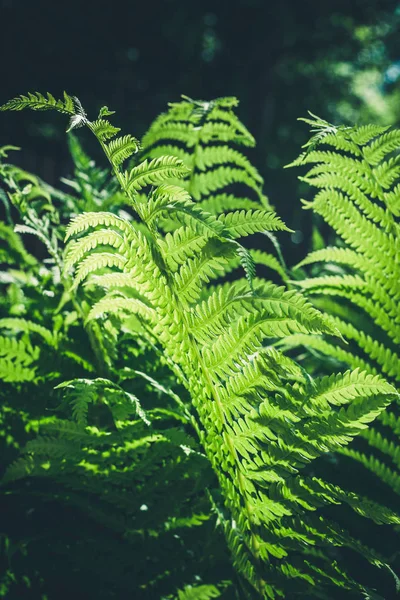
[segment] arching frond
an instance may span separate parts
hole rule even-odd
[[[12,110],[19,111],[28,108],[35,110],[56,110],[65,114],[72,115],[76,113],[74,99],[64,92],[64,100],[57,100],[49,93],[45,96],[37,92],[19,96],[7,102],[0,107],[1,111]]]
[[[306,208],[310,208],[322,216],[346,245],[340,248],[330,247],[313,252],[299,263],[298,267],[313,265],[314,274],[318,270],[318,275],[298,282],[305,291],[316,296],[315,302],[317,306],[333,313],[336,326],[351,345],[344,347],[325,340],[295,336],[283,343],[293,347],[300,344],[354,367],[365,369],[370,373],[368,383],[382,373],[397,383],[400,379],[400,358],[396,346],[400,340],[399,317],[400,287],[399,268],[400,234],[397,206],[399,170],[398,157],[400,132],[395,129],[388,131],[388,127],[364,126],[347,129],[338,129],[328,140],[334,151],[314,150],[296,164],[314,163],[305,180],[319,189],[313,201],[305,203]],[[341,449],[342,454],[358,462],[398,493],[398,450],[399,432],[397,428],[398,408],[395,404],[389,411],[380,414],[376,427],[361,431],[365,442],[361,448]],[[323,275],[326,263],[335,266],[340,275]],[[323,262],[322,267],[317,268],[317,262]]]

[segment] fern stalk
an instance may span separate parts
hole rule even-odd
[[[204,363],[199,347],[191,333],[184,308],[179,301],[179,297],[174,292],[177,313],[178,313],[184,326],[185,330],[184,334],[187,338],[192,348],[193,354],[196,362],[199,366],[210,396],[217,405],[221,427],[225,434],[224,438],[226,442],[236,470],[236,476],[240,493],[243,499],[248,521],[251,525],[251,552],[259,564],[259,545],[256,534],[253,529],[253,519],[251,509],[247,499],[243,477],[238,462],[237,454],[233,446],[230,438],[226,431],[226,419],[222,403],[216,387],[213,383],[212,379],[208,370]],[[220,478],[218,466],[215,462],[215,458],[208,450],[207,445],[205,449],[218,477]],[[262,595],[265,588],[265,583],[261,576],[259,576],[257,587],[257,591]],[[197,404],[197,411],[201,407]],[[223,480],[221,480],[222,487],[224,487]]]
[[[182,334],[190,345],[193,357],[199,367],[210,397],[215,403],[218,408],[218,413],[221,426],[226,435],[225,422],[225,417],[222,403],[217,390],[213,383],[208,370],[205,365],[197,344],[191,333],[187,320],[185,308],[180,301],[176,292],[173,288],[173,295],[175,302],[175,311],[184,329]],[[113,171],[121,187],[129,199],[137,213],[140,215],[140,209],[137,204],[134,197],[127,188],[125,181],[119,168],[115,166],[111,158],[107,145],[101,140],[99,140],[91,123],[87,121],[87,126],[99,142],[113,169]],[[229,436],[224,435],[233,462],[236,466],[236,475],[240,494],[243,499],[248,521],[251,525],[253,520],[250,506],[246,497],[245,487],[243,477],[239,467],[237,455]],[[258,563],[259,560],[259,544],[252,525],[251,536],[251,552]],[[201,409],[200,403],[196,402],[195,405],[206,431],[210,425],[209,419],[204,420],[204,413]],[[213,465],[218,477],[220,478],[218,466],[215,462],[215,458],[209,451],[206,444],[205,449],[208,457]],[[257,587],[257,591],[262,594],[266,584],[260,576]],[[196,148],[198,147],[200,139],[198,134],[194,152],[196,155]],[[191,390],[193,399],[195,397],[195,390]],[[200,441],[204,443],[204,437],[200,435]],[[200,430],[196,425],[196,430],[199,436]],[[223,486],[223,479],[220,484]]]

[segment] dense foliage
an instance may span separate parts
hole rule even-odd
[[[394,435],[399,432],[396,388],[398,325],[398,163],[399,131],[384,132],[382,127],[335,127],[317,118],[309,120],[315,133],[296,164],[316,163],[305,179],[321,189],[312,205],[344,239],[332,248],[314,252],[293,273],[288,271],[274,232],[289,231],[263,193],[262,179],[243,151],[255,142],[235,113],[236,100],[228,97],[206,102],[185,98],[156,119],[142,141],[124,134],[108,120],[114,113],[104,106],[92,122],[76,97],[30,94],[10,100],[0,110],[55,110],[70,117],[69,130],[84,126],[93,133],[110,165],[100,169],[86,154],[74,134],[70,134],[70,149],[75,165],[74,179],[64,180],[70,191],[60,191],[7,162],[12,147],[2,148],[0,170],[7,221],[1,225],[2,240],[0,371],[2,390],[3,498],[6,516],[0,530],[4,568],[0,596],[10,598],[214,598],[383,598],[396,594],[400,516],[390,492],[398,492],[398,449]],[[19,234],[32,234],[44,244],[46,257],[30,252]],[[318,261],[327,263],[328,272],[304,279],[302,265]],[[345,475],[348,463],[367,467],[360,485]],[[250,235],[260,235],[267,250],[252,249]],[[313,291],[322,298],[313,304],[305,297]],[[334,261],[348,269],[331,275]],[[366,453],[363,441],[381,454]],[[333,151],[320,150],[321,144],[331,144]]]

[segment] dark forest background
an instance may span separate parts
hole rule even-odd
[[[311,228],[309,213],[302,211],[299,199],[307,192],[296,179],[296,172],[283,169],[299,152],[308,135],[307,127],[296,119],[309,110],[333,122],[358,123],[368,122],[396,124],[400,117],[400,3],[390,0],[281,0],[277,2],[262,0],[219,0],[198,2],[187,0],[90,2],[71,0],[63,4],[56,0],[0,0],[0,34],[1,56],[0,102],[27,91],[49,91],[58,96],[63,90],[80,98],[90,117],[104,103],[117,112],[115,122],[126,131],[141,137],[155,116],[184,93],[194,98],[209,99],[228,94],[240,98],[239,116],[257,139],[257,147],[250,155],[265,179],[265,191],[279,213],[295,231],[285,253],[294,260],[307,249]],[[14,160],[53,184],[71,172],[63,120],[51,113],[35,114],[25,113],[2,115],[0,122],[0,143],[21,146],[23,150]],[[85,135],[84,147],[96,157],[97,149]]]

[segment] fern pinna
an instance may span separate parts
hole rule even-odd
[[[309,466],[320,456],[347,445],[397,397],[394,388],[378,376],[355,370],[325,378],[312,379],[295,363],[267,344],[293,334],[339,333],[335,326],[299,294],[254,277],[252,262],[247,251],[236,240],[242,236],[269,228],[284,229],[284,225],[270,209],[246,214],[229,211],[217,217],[194,202],[187,191],[173,182],[187,174],[189,169],[178,157],[161,155],[124,171],[121,164],[138,148],[132,136],[115,137],[119,130],[108,121],[109,109],[102,109],[97,121],[89,121],[78,100],[68,96],[57,102],[51,95],[31,94],[7,102],[1,110],[56,109],[71,116],[71,126],[86,125],[100,142],[136,220],[130,221],[107,212],[83,213],[72,220],[67,231],[66,268],[75,268],[75,284],[102,291],[102,296],[92,307],[88,318],[99,322],[107,315],[117,315],[122,331],[133,318],[155,347],[163,347],[164,355],[179,382],[188,390],[192,402],[186,407],[204,452],[219,481],[221,498],[211,497],[241,581],[240,592],[244,597],[283,598],[302,596],[331,597],[332,589],[373,593],[364,582],[355,580],[338,548],[346,547],[379,568],[388,564],[384,557],[334,520],[336,505],[347,505],[360,519],[370,518],[377,524],[400,524],[400,517],[388,508],[357,495],[312,474]],[[232,283],[207,283],[224,275],[239,255],[247,276]],[[179,235],[163,234],[163,221],[175,220],[181,227]],[[151,186],[147,195],[138,192]]]
[[[327,339],[307,338],[306,345],[352,367],[359,367],[373,374],[382,374],[396,385],[400,380],[400,357],[397,349],[400,339],[400,223],[400,165],[399,160],[400,130],[377,126],[335,127],[313,116],[313,119],[304,119],[319,132],[311,141],[311,147],[292,164],[297,166],[312,165],[306,176],[300,179],[319,189],[313,201],[304,203],[306,209],[311,209],[325,220],[340,238],[341,246],[329,247],[310,253],[298,266],[314,265],[314,276],[298,282],[307,294],[312,295],[317,305],[333,316],[335,324],[350,344],[346,345]],[[362,436],[367,443],[359,449],[341,449],[342,453],[361,463],[396,492],[400,494],[400,466],[399,455],[400,416],[398,404],[393,404],[379,419],[375,426],[363,432]],[[294,344],[303,341],[298,337],[292,339]],[[318,264],[325,265],[325,269],[318,268]]]

